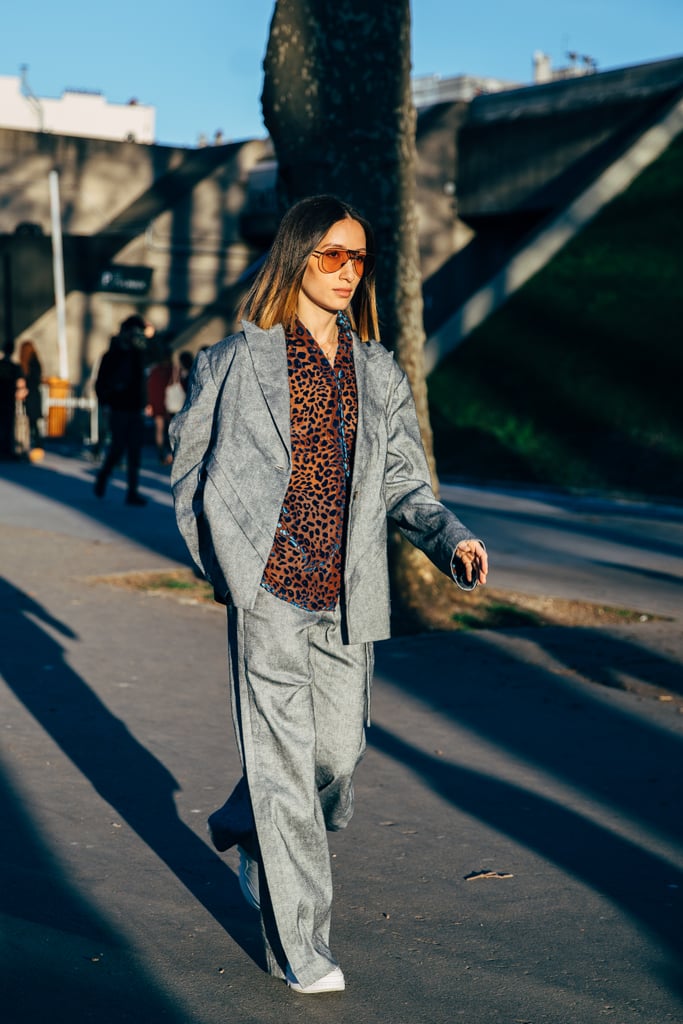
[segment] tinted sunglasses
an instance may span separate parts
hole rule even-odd
[[[373,255],[359,251],[336,247],[331,247],[321,251],[313,251],[311,255],[318,257],[318,265],[321,272],[328,274],[337,272],[350,260],[358,277],[362,277],[366,272],[370,273],[373,267]]]

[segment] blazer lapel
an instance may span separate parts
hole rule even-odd
[[[290,421],[290,399],[285,336],[283,328],[279,325],[264,331],[248,321],[243,321],[242,325],[257,379],[277,431],[286,450],[288,458],[291,458]],[[387,383],[386,372],[382,372],[387,364],[380,358],[385,353],[381,346],[374,342],[361,342],[354,332],[353,339],[354,364],[358,397],[358,423],[353,467],[359,467],[360,474],[369,457],[373,436],[372,425],[382,413]]]
[[[353,339],[354,365],[358,399],[358,419],[354,457],[354,478],[357,474],[362,478],[363,470],[369,459],[373,438],[376,433],[372,428],[373,423],[377,423],[383,409],[386,386],[386,373],[381,372],[384,364],[381,358],[376,358],[382,355],[384,351],[377,342],[361,342],[354,332]]]
[[[291,458],[290,419],[290,397],[285,336],[283,328],[278,325],[268,330],[264,330],[247,321],[243,321],[242,325],[257,379],[276,428],[289,458]]]

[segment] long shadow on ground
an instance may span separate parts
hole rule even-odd
[[[260,937],[251,915],[244,914],[236,876],[222,860],[179,819],[172,796],[178,786],[169,772],[131,733],[67,664],[62,649],[47,630],[71,637],[73,633],[31,597],[5,581],[0,581],[0,619],[3,635],[12,638],[12,643],[0,645],[0,673],[6,684],[107,803],[111,805],[209,913],[253,959],[263,966]],[[4,885],[4,904],[9,913],[48,924],[59,921],[59,902],[45,900],[46,893],[40,886],[30,891],[25,885],[21,901],[9,877]],[[24,877],[26,858],[20,837],[3,827],[3,835],[13,837],[7,848],[5,875]],[[52,665],[47,686],[42,666]],[[96,939],[98,932],[88,925],[87,931]],[[145,1015],[129,1019],[141,1020]]]
[[[576,681],[574,664],[590,667],[587,645],[599,644],[594,654],[600,682],[627,663],[653,683],[682,670],[675,660],[650,653],[636,643],[602,631],[552,628],[522,632],[529,645],[537,644],[558,659],[556,673],[520,655],[519,646],[506,646],[504,634],[440,634],[378,648],[377,674],[455,724],[528,765],[627,817],[643,835],[643,844],[622,836],[606,821],[604,826],[573,808],[509,781],[434,757],[389,729],[374,724],[368,733],[369,744],[412,769],[435,791],[461,810],[509,836],[607,896],[662,941],[679,957],[683,949],[680,902],[683,891],[683,873],[667,859],[648,850],[648,835],[678,847],[683,837],[680,809],[683,787],[682,738],[637,714],[637,697],[630,707],[601,699],[601,690]],[[669,977],[665,982],[680,989],[682,980]],[[521,653],[532,655],[530,645]]]

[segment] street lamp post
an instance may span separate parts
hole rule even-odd
[[[68,380],[68,359],[66,329],[65,292],[60,202],[59,197],[59,179],[58,172],[54,170],[49,173],[50,202],[52,229],[52,246],[54,290],[57,321],[57,336],[59,359],[59,375],[62,380]]]

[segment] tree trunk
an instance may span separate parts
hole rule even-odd
[[[423,355],[425,342],[415,194],[416,175],[415,116],[410,79],[410,0],[347,0],[342,4],[328,0],[277,0],[265,58],[262,103],[265,123],[274,144],[279,166],[279,185],[283,208],[301,198],[318,193],[333,193],[356,207],[373,225],[377,241],[377,285],[382,341],[394,351],[411,384],[435,491],[438,486],[429,416]],[[419,608],[424,602],[424,583],[435,584],[439,574],[421,553],[395,536],[390,546],[394,612],[400,629],[422,624]]]

